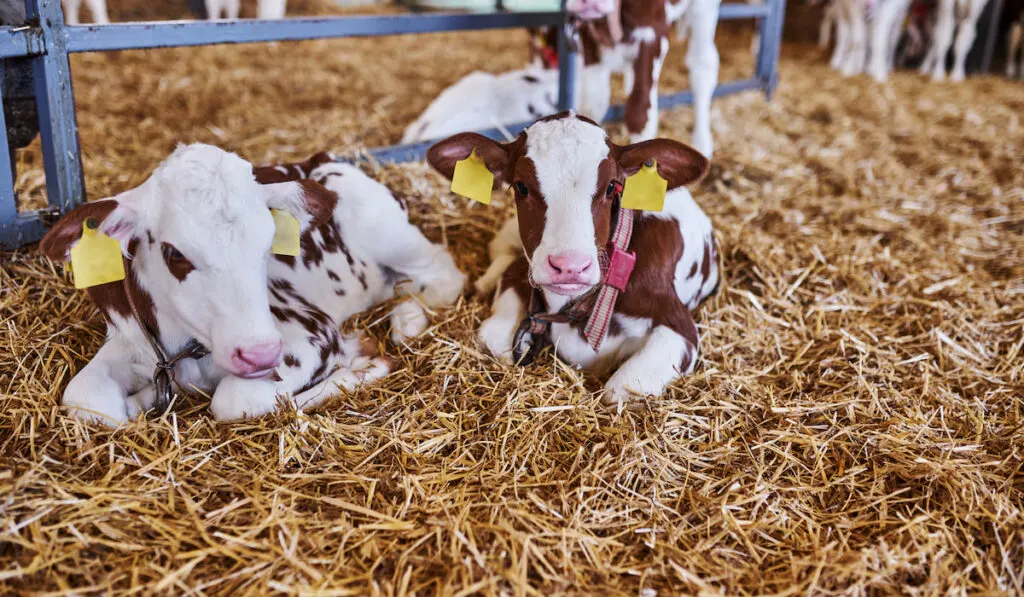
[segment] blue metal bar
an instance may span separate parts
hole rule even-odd
[[[0,27],[0,58],[20,57],[44,53],[44,45],[41,30],[35,27]]]
[[[756,76],[760,79],[767,98],[770,100],[777,83],[777,63],[781,45],[782,25],[784,21],[784,15],[781,11],[785,11],[785,0],[768,0],[768,6],[772,9],[770,15],[759,22],[760,44],[758,55],[756,61]]]
[[[12,159],[12,150],[9,145],[6,136],[7,126],[3,107],[2,86],[0,86],[0,131],[4,131],[4,138],[0,143],[0,242],[9,237],[14,231],[8,231],[7,226],[12,225],[18,216],[14,184],[14,163]]]
[[[26,19],[39,21],[43,36],[48,42],[45,54],[33,58],[33,74],[35,81],[35,92],[39,115],[40,135],[49,204],[60,209],[62,214],[84,200],[84,185],[71,76],[65,38],[62,33],[64,27],[61,3],[48,0],[26,0]]]
[[[561,25],[563,16],[561,12],[523,12],[519,13],[451,14],[305,18],[275,20],[193,21],[76,26],[66,28],[67,48],[71,53],[81,52],[160,48],[204,45],[392,35],[440,32],[459,30],[478,30]]]
[[[567,0],[561,0],[561,10],[563,14],[563,21],[558,31],[557,42],[557,49],[559,73],[558,109],[562,111],[576,109],[576,90],[578,38],[570,24],[568,14],[566,10]]]
[[[756,19],[762,19],[768,17],[772,14],[772,9],[770,4],[760,5],[750,5],[744,4],[730,3],[720,5],[719,20]]]
[[[7,250],[15,249],[26,244],[38,241],[44,236],[49,226],[40,217],[39,212],[32,212],[14,215],[10,219],[5,209],[0,214],[0,249]]]

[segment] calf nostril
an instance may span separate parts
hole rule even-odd
[[[557,273],[562,273],[562,269],[556,262],[553,256],[549,256],[547,260],[549,267]]]

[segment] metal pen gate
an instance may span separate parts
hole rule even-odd
[[[19,214],[14,191],[15,175],[13,149],[9,149],[4,113],[0,112],[0,248],[9,249],[39,240],[54,220],[86,199],[69,60],[70,53],[162,48],[204,45],[411,34],[452,31],[559,26],[560,78],[559,107],[566,110],[574,105],[573,88],[575,61],[570,54],[564,10],[544,12],[501,12],[477,14],[432,14],[306,18],[291,18],[273,21],[247,20],[206,22],[182,21],[65,26],[60,0],[25,0],[27,21],[23,27],[0,27],[0,78],[4,79],[3,93],[36,97],[48,203],[47,208]],[[754,77],[718,84],[715,97],[752,89],[762,89],[769,99],[775,88],[786,0],[767,0],[763,5],[722,4],[719,20],[758,19],[760,39]],[[406,161],[422,159],[429,142],[369,150],[368,154],[381,161]],[[692,103],[690,91],[660,97],[659,109]],[[6,72],[12,61],[28,59],[32,70],[23,77],[12,77]],[[622,119],[623,106],[612,106],[605,120]],[[510,134],[518,134],[528,123],[504,128]],[[482,131],[491,138],[500,138],[501,130]]]

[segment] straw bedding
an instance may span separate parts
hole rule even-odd
[[[693,192],[715,222],[724,252],[725,284],[699,311],[703,348],[699,369],[645,408],[616,413],[593,397],[601,383],[548,358],[528,371],[501,366],[480,351],[472,332],[487,310],[482,300],[466,297],[408,350],[389,346],[382,308],[348,324],[368,329],[398,364],[384,382],[309,412],[291,411],[237,424],[215,424],[202,397],[185,397],[167,415],[111,431],[70,420],[57,407],[61,389],[103,342],[102,319],[56,267],[29,249],[2,255],[0,315],[0,592],[102,593],[501,594],[920,594],[1024,592],[1024,404],[1024,136],[1020,85],[986,77],[943,87],[903,73],[884,86],[831,74],[812,47],[786,47],[779,93],[771,104],[755,93],[715,101],[716,151],[714,172]],[[89,195],[99,198],[136,185],[180,141],[211,141],[260,162],[390,143],[440,89],[469,70],[515,68],[525,56],[523,32],[491,32],[77,56],[73,62]],[[485,244],[511,206],[467,205],[422,164],[369,168],[411,199],[415,216],[432,238],[445,240],[472,276],[486,267]],[[746,31],[721,33],[724,79],[743,75],[748,67]],[[19,187],[29,206],[42,194],[38,150],[23,153]],[[684,108],[661,116],[664,135],[689,139],[690,111]],[[683,52],[674,48],[665,70],[667,89],[685,87]]]

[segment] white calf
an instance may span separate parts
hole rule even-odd
[[[1024,44],[1024,10],[1022,10],[1013,23],[1009,34],[1008,43],[1008,49],[1006,63],[1006,75],[1010,78],[1015,78],[1019,76],[1024,76],[1024,50],[1021,49]],[[1018,66],[1017,59],[1017,54],[1020,50],[1020,61]]]
[[[204,0],[208,19],[213,20],[218,20],[222,17],[226,19],[238,19],[240,11],[240,0]],[[285,16],[287,0],[259,0],[257,8],[257,19],[280,19]]]
[[[414,122],[405,129],[401,142],[408,143],[438,139],[460,132],[486,129],[526,122],[556,112],[558,89],[558,71],[536,68],[530,68],[496,75],[483,72],[473,72],[443,91]]]
[[[910,0],[835,0],[834,5],[836,24],[836,42],[830,65],[846,76],[855,76],[865,71],[879,82],[885,81],[892,67],[903,22],[909,9]]]
[[[350,165],[311,162],[301,174],[318,179],[275,183],[298,167],[264,170],[262,178],[273,184],[260,184],[249,162],[212,146],[196,144],[178,149],[140,186],[108,200],[85,203],[62,218],[44,238],[39,248],[51,258],[65,260],[83,233],[83,222],[120,242],[127,277],[122,281],[94,286],[87,291],[108,322],[107,340],[96,355],[68,384],[61,402],[77,416],[114,426],[153,408],[162,409],[168,396],[157,388],[169,378],[156,367],[163,361],[179,387],[212,393],[211,411],[218,420],[257,416],[274,410],[280,399],[291,399],[298,407],[311,407],[338,393],[387,375],[389,364],[364,350],[358,334],[342,336],[339,325],[358,312],[400,293],[417,296],[404,299],[391,318],[397,340],[420,333],[428,324],[424,308],[449,304],[460,294],[464,279],[443,247],[431,244],[409,223],[401,204],[387,189]],[[276,227],[269,208],[285,211],[300,221],[302,250],[296,258],[269,254]]]

